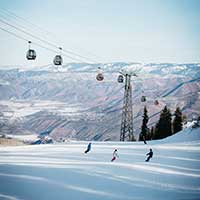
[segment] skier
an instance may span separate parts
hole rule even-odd
[[[84,153],[87,154],[91,149],[91,142],[90,142],[87,147],[87,148]]]
[[[113,153],[113,159],[112,157],[111,161],[112,163],[115,159],[116,161],[116,158],[120,158],[119,157],[117,153],[117,149],[115,149]]]
[[[146,160],[144,161],[148,162],[150,159],[151,158],[153,157],[153,152],[151,148],[150,151],[150,152],[146,154],[148,156]]]
[[[146,144],[147,144],[146,140],[144,135],[142,137],[145,145]]]

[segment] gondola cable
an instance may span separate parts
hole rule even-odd
[[[42,34],[42,30],[45,34],[51,35],[55,37],[58,37],[55,34],[49,31],[44,29],[44,28],[37,25],[33,23],[28,20],[23,18],[24,17],[19,16],[16,14],[3,8],[0,8],[0,12],[3,12],[4,15],[7,15],[12,17],[13,18],[14,16],[15,20],[16,20],[23,22],[24,22],[28,25],[30,25],[31,23],[32,27],[31,27],[33,30],[33,27],[37,28],[37,30],[39,30]],[[69,50],[65,50],[63,47],[63,51],[66,51],[64,52],[69,53],[77,56],[87,60],[91,60],[90,61],[98,63],[97,61],[87,57],[81,55],[73,52],[74,51]],[[97,58],[101,58],[93,53],[87,52],[91,55],[96,57]]]
[[[23,37],[18,35],[18,34],[12,32],[1,27],[0,28],[1,30],[10,34],[18,38],[19,39],[23,40],[27,42],[31,41]],[[34,45],[35,43],[35,45],[47,50],[52,52],[57,53],[57,51],[48,47],[46,47],[36,42],[32,42]],[[65,57],[75,61],[82,62],[82,61],[76,58],[74,58],[68,55],[64,54],[62,55],[65,56]]]
[[[17,30],[18,31],[20,31],[27,35],[28,35],[44,43],[48,44],[48,45],[53,47],[57,49],[58,47],[58,46],[50,42],[43,39],[28,32],[22,29],[17,27],[17,26],[11,24],[1,19],[0,18],[0,22],[1,22]],[[70,51],[66,50],[63,49],[63,52],[72,54],[76,56],[78,56],[82,58],[86,59],[88,58],[79,55]],[[83,62],[82,60],[81,62]]]

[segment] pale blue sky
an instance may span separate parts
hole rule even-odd
[[[200,0],[55,0],[57,1],[49,0],[0,0],[0,7],[13,12],[19,16],[26,18],[33,23],[53,33],[51,36],[43,32],[38,32],[36,29],[31,32],[42,38],[58,44],[64,47],[96,61],[103,62],[125,61],[136,62],[177,62],[181,63],[192,62],[200,62]],[[1,56],[0,65],[13,64],[26,64],[25,55],[27,48],[27,43],[5,33],[0,30],[0,52]],[[38,56],[35,64],[40,65],[50,63],[54,54],[35,46]],[[0,19],[5,19],[11,23],[15,24],[15,21],[8,17],[0,15]],[[0,22],[0,27],[7,27]],[[18,34],[24,35],[9,28],[11,30]],[[70,59],[65,59],[65,62],[70,62]],[[99,55],[97,58],[92,54]],[[31,38],[27,37],[26,38],[31,40]]]

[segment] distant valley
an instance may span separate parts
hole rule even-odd
[[[83,63],[69,63],[57,69],[53,66],[49,65],[42,67],[12,66],[2,66],[0,72],[0,130],[1,134],[38,134],[45,131],[50,131],[50,135],[55,138],[61,137],[79,140],[119,140],[119,136],[121,119],[121,111],[123,103],[124,87],[124,83],[118,83],[117,78],[120,70],[133,71],[139,76],[132,78],[133,100],[134,124],[134,133],[136,137],[139,133],[141,124],[144,105],[146,105],[150,116],[149,127],[153,126],[158,119],[160,110],[166,105],[170,108],[172,113],[178,105],[189,119],[200,114],[200,64],[196,63],[192,64],[150,63],[152,64],[128,63],[122,63],[91,64]],[[98,67],[102,68],[105,78],[101,83],[96,80],[96,75]],[[143,103],[139,100],[144,94],[147,98],[147,102]],[[158,106],[154,105],[154,100],[158,100],[160,104]]]

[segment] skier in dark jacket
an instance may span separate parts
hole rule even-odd
[[[85,149],[85,154],[87,154],[91,149],[91,143],[89,143],[86,150]]]
[[[146,160],[144,161],[148,162],[150,159],[151,158],[153,157],[153,152],[151,148],[150,151],[150,152],[146,154],[148,156]]]

